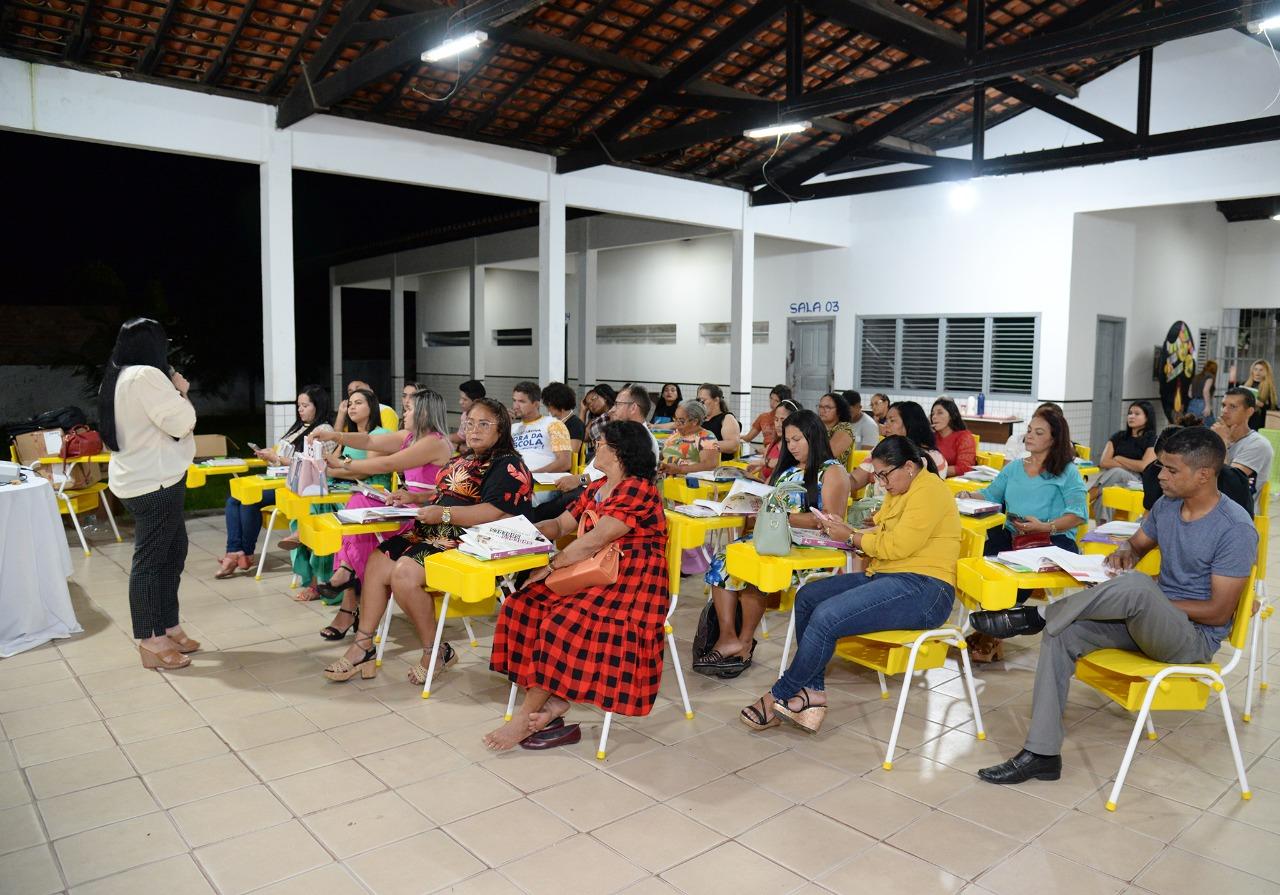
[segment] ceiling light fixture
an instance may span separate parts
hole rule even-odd
[[[436,47],[421,54],[421,61],[434,63],[446,58],[459,55],[471,49],[478,47],[488,39],[488,34],[479,30],[448,39]]]
[[[1264,31],[1270,31],[1280,29],[1280,15],[1274,15],[1265,19],[1248,23],[1247,30],[1254,34],[1258,34]]]
[[[743,134],[746,138],[759,140],[768,139],[773,137],[800,133],[811,127],[811,121],[802,121],[804,122],[784,123],[746,130]]]
[[[1278,213],[1271,216],[1271,220],[1275,221],[1280,222],[1280,213]]]
[[[973,209],[978,202],[978,191],[975,185],[969,182],[962,182],[952,187],[948,195],[949,206],[956,212],[967,212]]]

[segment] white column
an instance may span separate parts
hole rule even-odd
[[[265,431],[267,445],[283,433],[295,417],[296,383],[294,297],[292,184],[292,137],[288,132],[274,131],[269,135],[267,160],[260,165],[260,223],[263,317]]]
[[[553,381],[563,381],[565,374],[565,337],[566,229],[564,187],[558,176],[550,175],[548,200],[539,203],[539,300],[537,320],[538,378],[541,384]]]
[[[597,356],[595,334],[597,313],[598,249],[587,249],[581,256],[577,279],[579,312],[577,321],[578,351],[578,381],[580,385],[595,385],[597,380]]]
[[[335,284],[332,267],[330,273],[330,320],[331,356],[331,382],[330,399],[335,408],[344,395],[343,368],[342,287]]]
[[[405,277],[393,274],[391,281],[390,299],[391,303],[391,353],[392,363],[391,378],[392,394],[383,398],[381,402],[399,410],[401,405],[400,398],[405,381],[404,318],[404,305]]]
[[[485,373],[485,349],[488,339],[485,314],[485,268],[477,264],[473,264],[470,271],[470,378],[483,381]]]
[[[745,427],[751,418],[751,396],[753,339],[755,234],[747,210],[744,208],[742,229],[733,231],[731,303],[730,370],[730,387],[729,406]]]

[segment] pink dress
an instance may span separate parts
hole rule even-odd
[[[334,571],[344,564],[352,570],[357,579],[362,579],[368,559],[381,540],[374,534],[346,535],[342,541],[342,546],[334,560]],[[402,475],[403,482],[434,486],[441,469],[437,464],[426,464],[405,470]],[[377,500],[355,493],[347,504],[348,510],[382,505]],[[392,537],[403,533],[413,525],[411,520],[398,531],[387,533],[384,537]],[[406,449],[413,441],[412,433],[407,433],[400,450]],[[427,438],[444,438],[440,433],[430,433]]]

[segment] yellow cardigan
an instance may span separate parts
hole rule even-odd
[[[883,572],[904,572],[926,575],[954,585],[961,540],[960,520],[954,496],[938,475],[921,471],[904,494],[887,496],[881,509],[874,517],[875,528],[861,538],[861,549],[870,559],[867,568],[867,575]]]

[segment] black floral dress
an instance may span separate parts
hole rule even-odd
[[[509,515],[520,515],[530,508],[533,491],[532,475],[518,454],[493,457],[479,457],[469,453],[454,458],[441,472],[436,481],[437,493],[433,505],[444,507],[456,507],[488,504]],[[427,556],[456,547],[463,528],[454,524],[425,524],[417,521],[411,530],[383,542],[378,549],[393,559],[409,556],[421,564]]]

